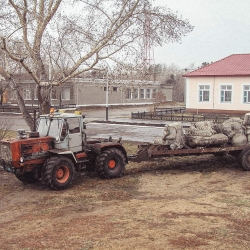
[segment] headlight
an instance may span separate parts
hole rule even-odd
[[[21,163],[25,162],[24,161],[23,157],[21,157],[20,160]]]

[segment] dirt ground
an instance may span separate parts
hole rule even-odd
[[[109,180],[101,179],[94,173],[84,173],[76,174],[73,184],[69,189],[61,191],[52,191],[43,186],[40,182],[33,184],[23,184],[9,173],[0,170],[0,236],[1,242],[0,249],[4,250],[19,249],[23,250],[48,249],[72,249],[83,250],[98,249],[102,250],[113,249],[151,249],[205,249],[250,249],[250,184],[249,179],[250,173],[242,170],[235,159],[229,156],[217,157],[208,155],[207,156],[181,157],[159,159],[153,162],[129,163],[126,167],[125,175],[121,178]],[[124,145],[131,151],[133,146],[128,143]]]

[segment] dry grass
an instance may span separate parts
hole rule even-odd
[[[236,160],[231,156],[215,157],[210,155],[198,156],[177,157],[160,159],[150,162],[134,163],[128,163],[124,177],[108,180],[100,178],[96,173],[82,173],[76,174],[74,182],[69,189],[55,192],[47,189],[40,183],[26,185],[20,182],[11,174],[0,171],[0,227],[1,249],[40,250],[64,249],[81,250],[96,249],[100,250],[113,249],[143,249],[147,250],[156,249],[166,250],[171,249],[196,249],[200,250],[221,249],[250,249],[250,202],[250,195],[249,174],[240,169]],[[137,143],[124,141],[123,145],[130,155],[137,152]]]

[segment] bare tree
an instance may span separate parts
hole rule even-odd
[[[185,68],[184,70],[180,69],[177,65],[173,64],[172,64],[168,66],[165,65],[163,68],[162,74],[160,76],[160,80],[161,84],[165,84],[173,86],[172,99],[173,101],[180,102],[184,102],[185,94],[185,80],[182,76],[185,72]]]
[[[1,74],[0,77],[0,105],[2,105],[3,101],[3,97],[4,93],[9,86],[9,85],[5,80],[5,79]],[[2,68],[6,68],[7,61],[5,56],[3,52],[1,50],[0,52],[0,67]]]
[[[13,133],[14,132],[10,129],[12,128],[14,124],[14,120],[11,118],[7,118],[9,119],[0,119],[0,140],[2,140],[2,139],[10,137]]]
[[[9,86],[9,85],[7,82],[6,84],[3,77],[2,79],[0,75],[0,105],[4,104],[3,103],[4,94],[6,90]]]
[[[185,100],[185,79],[179,74],[176,76],[175,83],[173,86],[173,95],[172,97],[173,101],[178,102],[184,102]]]
[[[1,49],[12,61],[20,65],[30,76],[34,80],[41,109],[40,113],[47,113],[50,106],[50,95],[42,95],[41,89],[45,82],[48,86],[60,85],[73,78],[91,70],[99,70],[105,67],[104,61],[115,63],[138,63],[141,59],[140,53],[144,35],[145,9],[147,10],[146,16],[150,16],[150,24],[148,28],[152,45],[161,45],[168,42],[179,42],[182,36],[192,31],[192,27],[187,20],[183,20],[170,10],[165,7],[152,7],[149,0],[43,0],[10,0],[1,3],[0,14],[1,25],[0,29]],[[9,69],[1,68],[1,71],[15,93],[22,113],[28,125],[32,127],[32,118],[28,113],[21,95]]]
[[[152,107],[151,111],[154,115],[156,113],[157,109],[158,108],[163,104],[166,102],[166,96],[160,91],[158,92],[156,92]]]

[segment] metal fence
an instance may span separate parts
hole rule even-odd
[[[55,105],[55,108],[58,109],[72,108],[76,108],[76,104],[62,104],[60,105]]]
[[[212,121],[216,123],[221,123],[230,118],[230,116],[226,115],[210,115],[212,114],[206,115],[193,115],[180,112],[179,113],[179,114],[173,112],[169,113],[163,112],[158,112],[154,113],[150,112],[139,112],[135,113],[131,113],[131,118],[134,119],[141,119],[154,120],[173,121],[191,122],[204,121]],[[243,116],[235,116],[233,117],[238,117],[243,119]]]
[[[21,112],[19,106],[8,106],[2,105],[4,106],[0,106],[0,112],[13,113],[19,113]],[[33,112],[34,110],[38,110],[38,107],[36,106],[31,106],[29,107],[30,106],[26,107],[28,112]]]
[[[0,112],[19,113],[21,112],[19,106],[11,105],[0,105]],[[75,108],[76,108],[76,104],[64,104],[62,105],[55,105],[55,108],[58,109]],[[30,113],[34,111],[35,110],[39,110],[39,106],[35,105],[33,106],[26,106],[27,111]]]
[[[186,112],[186,108],[184,107],[175,107],[173,108],[157,108],[155,112],[155,114],[161,115],[161,114],[165,115],[163,114],[171,114],[184,113]]]

